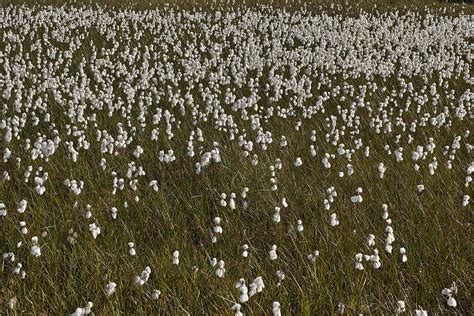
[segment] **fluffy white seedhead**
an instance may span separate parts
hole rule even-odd
[[[106,296],[110,296],[116,291],[116,287],[118,285],[114,282],[110,282],[106,285],[105,290]]]
[[[245,243],[242,247],[243,250],[242,255],[245,258],[247,258],[249,254],[248,252],[249,246],[246,244]]]
[[[175,250],[172,255],[172,260],[174,265],[178,265],[180,261],[179,258],[180,254],[178,250]]]
[[[304,228],[303,223],[302,225],[302,220],[298,220],[297,223],[297,231],[299,232],[303,232]]]
[[[406,310],[406,306],[404,301],[400,300],[397,303],[397,307],[396,312],[397,314],[404,313]]]
[[[151,268],[148,266],[147,265],[143,271],[142,271],[141,275],[135,277],[135,285],[139,286],[143,286],[148,280],[150,276],[151,272]]]
[[[276,260],[278,258],[277,251],[277,247],[276,245],[272,245],[272,246],[269,252],[269,256],[270,260]]]
[[[273,301],[272,308],[272,312],[274,316],[281,316],[281,312],[280,307],[281,306],[279,302],[275,301],[274,303]]]
[[[4,203],[0,203],[0,216],[6,216],[7,214],[7,212],[6,207]]]
[[[161,295],[161,291],[157,289],[154,289],[152,293],[152,296],[151,296],[153,300],[157,300],[159,299]]]
[[[417,309],[415,311],[415,316],[428,316],[428,314],[427,310]]]

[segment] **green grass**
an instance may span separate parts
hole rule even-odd
[[[360,108],[360,136],[364,144],[350,159],[356,173],[339,179],[337,172],[346,170],[347,159],[331,159],[332,169],[325,169],[320,161],[325,153],[335,153],[337,148],[324,139],[330,130],[324,120],[332,114],[343,120],[336,110],[337,104],[348,108],[366,79],[344,79],[334,75],[332,85],[348,83],[357,90],[343,102],[333,97],[325,103],[328,112],[306,119],[301,116],[284,120],[273,117],[262,126],[273,133],[273,142],[265,152],[255,143],[253,152],[259,155],[259,165],[252,166],[250,157],[244,157],[242,148],[229,139],[228,133],[215,129],[213,119],[192,124],[189,106],[183,116],[167,97],[154,102],[148,114],[147,127],[133,135],[133,142],[117,156],[101,154],[93,126],[80,126],[91,145],[89,150],[81,150],[76,164],[71,159],[63,142],[78,139],[65,133],[69,120],[63,106],[49,95],[47,106],[62,140],[61,145],[47,163],[40,159],[33,161],[24,149],[24,138],[35,140],[38,132],[52,137],[52,132],[45,121],[33,127],[30,121],[21,132],[20,140],[0,144],[1,153],[7,146],[14,153],[8,162],[0,162],[0,171],[8,171],[12,181],[0,181],[0,200],[8,208],[8,215],[0,219],[0,249],[2,253],[13,251],[28,273],[24,281],[11,273],[12,265],[5,262],[0,273],[0,310],[2,314],[65,315],[92,300],[95,315],[228,314],[239,294],[234,285],[242,277],[249,283],[257,276],[263,276],[266,288],[241,307],[246,315],[270,315],[273,300],[281,302],[283,315],[314,315],[335,313],[340,302],[348,314],[393,314],[398,300],[407,302],[407,314],[420,307],[436,314],[455,313],[472,314],[473,264],[474,260],[472,200],[469,207],[461,207],[462,196],[470,191],[463,185],[467,167],[473,158],[464,145],[458,151],[451,170],[447,169],[443,148],[472,127],[472,111],[463,121],[453,118],[451,128],[419,127],[411,144],[407,144],[407,134],[394,124],[394,132],[377,134],[370,127],[370,120],[379,114],[376,110],[392,89],[401,89],[395,78],[373,80],[388,90],[369,93],[365,101],[374,113]],[[223,162],[205,167],[201,175],[195,175],[194,162],[185,155],[188,136],[198,126],[204,133],[203,151],[212,150],[212,141],[219,142]],[[164,136],[166,127],[161,121],[159,140],[150,141],[152,109],[159,106],[170,110],[181,124],[171,141]],[[138,190],[124,189],[113,196],[111,170],[124,178],[130,161],[144,167],[146,175],[139,178]],[[364,244],[369,233],[375,234],[383,266],[377,271],[364,262],[365,271],[354,270],[354,255],[359,252],[372,253]],[[76,51],[71,68],[77,71],[81,59],[90,61],[93,45],[98,52],[109,44],[100,33],[90,31],[81,48]],[[31,181],[25,184],[23,173],[28,165],[44,167],[49,175],[44,196],[36,194]],[[416,173],[409,153],[419,145],[425,146],[430,136],[436,140],[436,148]],[[128,124],[118,110],[109,118],[105,109],[97,112],[97,124],[115,137],[118,123]],[[382,203],[387,203],[396,239],[391,257],[383,250],[386,224],[382,217]],[[449,310],[440,291],[454,282],[458,285],[458,308]],[[396,150],[395,135],[403,134],[404,161],[397,162],[383,150],[386,144]],[[439,113],[443,106],[453,107],[448,100],[442,98],[439,106],[405,114],[408,122],[420,119],[424,113]],[[270,165],[280,158],[284,168],[277,172],[278,192],[270,191]],[[62,183],[67,178],[85,181],[83,193],[75,197]],[[221,192],[238,194],[236,211],[219,206]],[[214,216],[221,216],[224,233],[214,245],[210,242]],[[217,278],[209,264],[211,257],[225,260],[226,273],[223,279]],[[14,116],[13,99],[0,98],[0,119]],[[133,285],[133,279],[148,265],[153,270],[149,280],[141,289]],[[470,86],[458,76],[449,84],[457,100]],[[39,239],[43,255],[34,259],[29,253],[30,239],[48,233]],[[274,224],[271,216],[283,197],[288,199],[289,207],[281,211],[282,223]],[[175,150],[177,160],[168,165],[158,161],[159,150]],[[336,187],[338,195],[328,212],[323,206],[327,188]],[[229,110],[237,124],[247,130],[247,139],[256,139],[249,123]],[[317,157],[311,157],[309,151],[311,130],[316,130]],[[94,221],[102,228],[102,234],[94,241],[87,226]],[[357,187],[362,187],[364,200],[360,205],[349,202]],[[440,166],[434,176],[429,176],[427,162],[436,156]],[[117,282],[117,291],[108,299],[103,292],[108,281]],[[354,149],[354,141],[348,129],[339,141]],[[310,105],[322,92],[332,90],[325,85],[319,90],[312,86],[314,97],[304,101]],[[247,210],[241,207],[240,191],[249,186]],[[272,244],[278,245],[278,260],[270,261],[267,254]],[[23,198],[29,201],[25,214],[16,213],[17,203]],[[329,226],[329,215],[336,211],[341,224],[336,227]],[[307,255],[318,249],[321,254],[314,265],[308,262]],[[407,248],[408,262],[402,265],[398,252],[400,247]],[[66,240],[71,228],[77,233],[77,242],[71,246]],[[136,244],[137,256],[129,257],[127,244],[130,240]],[[144,154],[137,160],[132,153],[138,143],[144,148]],[[382,161],[387,168],[384,180],[379,178],[377,167]],[[282,150],[278,144],[281,135],[286,135],[290,147]],[[22,236],[17,223],[26,220],[29,234]],[[406,96],[389,105],[396,111],[405,104]],[[277,287],[276,270],[282,270],[287,278]],[[8,300],[15,296],[19,299],[15,310],[7,309]],[[173,250],[180,250],[180,265],[172,265]],[[423,86],[421,78],[407,78],[414,83],[415,92]],[[160,301],[151,300],[152,289],[162,290]],[[147,184],[154,179],[158,180],[160,191],[154,192]],[[201,106],[205,106],[198,89],[190,91]],[[301,218],[305,228],[302,234],[296,232],[296,221]],[[240,255],[244,243],[249,244],[249,259]],[[93,219],[84,218],[87,203],[92,207]],[[111,219],[110,210],[113,206],[119,209],[117,221]],[[137,111],[131,111],[131,123],[135,126],[139,120]],[[107,158],[107,168],[104,172],[98,165],[102,157]],[[297,156],[304,160],[300,169],[292,166]],[[180,71],[179,56],[171,55],[171,61]],[[149,33],[141,42],[142,46],[150,44],[153,39]],[[277,104],[285,107],[290,101],[289,94]],[[184,84],[172,87],[173,92],[186,91]],[[370,146],[370,158],[363,155],[364,146]],[[470,136],[463,138],[462,145],[473,143]],[[415,186],[425,184],[425,191],[419,194]],[[299,119],[303,122],[300,132],[294,129]],[[259,90],[263,96],[264,81],[260,80]],[[427,84],[438,81],[434,73]],[[264,109],[268,100],[264,98],[259,103]],[[250,90],[238,90],[247,97]],[[116,97],[123,93],[115,86]],[[18,157],[22,159],[20,167],[14,159]],[[25,244],[16,250],[17,241]]]

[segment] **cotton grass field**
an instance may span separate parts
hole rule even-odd
[[[471,5],[424,2],[378,3],[312,2],[287,4],[282,1],[271,3],[143,3],[107,5],[8,3],[0,7],[0,250],[2,257],[0,280],[0,315],[255,315],[392,314],[416,315],[473,314],[474,257],[472,183],[474,169],[472,63],[473,53],[474,11]]]

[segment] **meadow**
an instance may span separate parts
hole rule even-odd
[[[472,313],[474,258],[472,180],[474,170],[472,69],[474,20],[472,5],[420,1],[348,2],[307,1],[289,4],[285,1],[216,4],[135,2],[73,3],[65,5],[53,0],[34,3],[14,1],[0,5],[0,252],[2,259],[0,278],[0,315],[274,315],[373,314],[431,315]]]

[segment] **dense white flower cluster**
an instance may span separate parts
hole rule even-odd
[[[294,12],[268,8],[261,10],[232,8],[215,12],[162,9],[141,11],[80,7],[7,6],[0,8],[0,177],[0,230],[15,232],[1,240],[5,269],[24,279],[26,270],[49,255],[48,229],[62,232],[67,247],[105,247],[121,226],[128,238],[117,242],[129,251],[121,260],[149,260],[148,254],[163,250],[167,265],[176,265],[175,273],[184,273],[191,261],[196,274],[202,262],[195,263],[193,255],[203,249],[218,283],[238,274],[237,267],[248,266],[252,274],[262,263],[269,264],[280,288],[300,277],[288,268],[299,257],[311,272],[326,265],[329,247],[348,262],[356,276],[417,265],[416,245],[405,234],[403,215],[424,210],[419,201],[427,195],[443,194],[437,182],[460,172],[461,185],[451,190],[455,203],[445,205],[460,212],[472,207],[470,186],[474,169],[471,129],[474,116],[472,84],[472,16],[461,14],[457,17],[396,11],[384,14],[362,12],[354,17],[311,12],[303,8]],[[146,226],[165,217],[171,224],[170,231],[186,238],[189,229],[199,250],[189,251],[177,241],[150,251],[128,227]],[[200,212],[180,226],[173,218],[185,218],[178,206],[174,212],[161,212],[159,199],[185,200],[186,208],[194,206],[190,200],[206,195],[204,224],[210,237],[200,239]],[[415,195],[406,198],[397,196],[397,188],[389,188],[382,200],[382,221],[379,212],[367,219],[354,219],[360,227],[350,229],[353,210],[371,209],[380,188],[392,182],[402,186],[406,169],[417,181],[406,184]],[[235,315],[242,315],[250,299],[265,288],[261,272],[248,286],[242,277],[235,286],[240,291],[231,308]],[[39,209],[59,212],[57,201],[70,206],[82,216],[46,223]],[[176,192],[184,182],[208,186],[189,199]],[[146,261],[147,267],[133,280],[138,287],[146,284],[155,265]],[[364,249],[338,251],[343,238],[351,239],[350,232]],[[250,220],[261,230],[269,229],[268,239],[247,236]],[[272,296],[271,313],[278,316],[286,309],[286,300]],[[456,308],[456,284],[442,292],[448,306]],[[235,233],[234,258],[218,247],[231,237]],[[99,285],[106,297],[119,294],[116,282]],[[135,212],[147,213],[147,223],[128,225]],[[410,299],[397,301],[395,313],[404,313],[410,308]],[[173,169],[180,170],[172,186],[162,180]],[[72,313],[77,316],[91,314],[92,302]],[[225,172],[233,173],[225,185],[212,187]],[[148,295],[159,304],[161,291],[149,289]],[[309,195],[295,195],[308,203],[296,200],[287,192],[305,192],[311,190]],[[29,251],[34,260],[23,257],[23,243]],[[418,308],[415,315],[425,315],[427,311]],[[371,167],[362,171],[360,161]],[[346,305],[339,303],[339,310],[342,314]],[[180,252],[182,248],[185,260],[180,263]],[[230,220],[240,214],[243,221]],[[89,231],[93,239],[81,237]],[[9,305],[16,306],[17,296]]]

